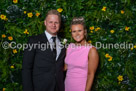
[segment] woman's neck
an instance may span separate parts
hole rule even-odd
[[[74,43],[77,45],[79,45],[83,46],[88,44],[86,40],[82,40],[84,41]]]

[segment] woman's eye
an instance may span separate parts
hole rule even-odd
[[[77,31],[72,31],[72,33],[75,33]]]

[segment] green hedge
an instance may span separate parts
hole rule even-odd
[[[72,42],[70,30],[70,22],[74,16],[82,16],[85,18],[88,31],[88,41],[98,48],[100,59],[99,67],[98,68],[94,82],[92,90],[95,91],[136,91],[136,45],[136,5],[136,1],[132,0],[18,0],[18,2],[14,2],[17,0],[1,0],[0,3],[0,36],[1,34],[0,41],[0,91],[22,91],[21,76],[22,60],[23,52],[23,48],[17,48],[13,49],[11,48],[5,49],[2,47],[6,41],[9,43],[13,41],[21,44],[26,43],[29,36],[36,35],[44,32],[45,27],[43,23],[46,14],[48,10],[53,9],[59,9],[61,13],[62,17],[62,27],[60,31],[60,35],[64,38],[68,39],[68,43]],[[129,48],[106,48],[106,44],[112,44],[124,44],[126,45],[131,43],[134,45]],[[104,46],[101,48],[99,43],[103,43]],[[28,18],[28,13],[30,15]],[[99,46],[97,45],[95,44],[99,44]],[[7,44],[5,45],[11,45]]]

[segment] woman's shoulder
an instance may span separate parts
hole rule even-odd
[[[98,54],[97,49],[95,46],[91,45],[89,50],[89,54]]]
[[[93,48],[97,48],[95,46],[90,43],[87,43],[85,46],[89,48],[89,49]]]

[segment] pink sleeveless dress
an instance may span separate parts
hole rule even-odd
[[[66,59],[65,57],[65,62],[67,65],[67,70],[65,82],[65,91],[85,91],[86,83],[87,79],[88,67],[88,54],[91,47],[92,49],[92,46],[76,46],[74,45],[76,44],[72,43],[68,46],[67,50]]]

